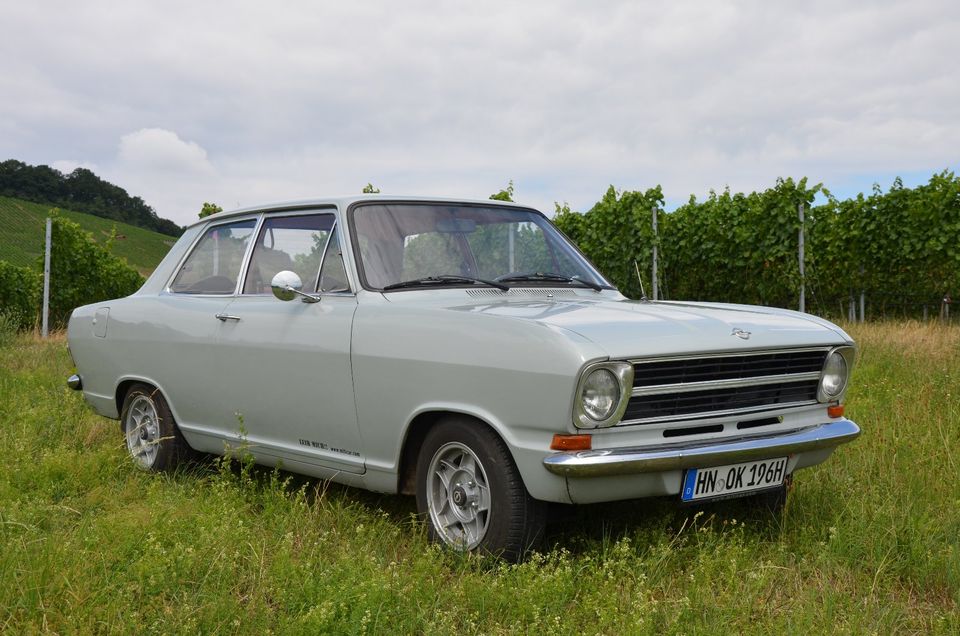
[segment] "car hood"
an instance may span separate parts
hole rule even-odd
[[[576,296],[534,300],[505,300],[451,304],[442,307],[448,311],[477,313],[500,318],[536,322],[577,334],[601,347],[613,358],[671,355],[712,351],[734,351],[830,345],[851,342],[851,338],[838,327],[818,317],[777,308],[711,303],[654,302]]]

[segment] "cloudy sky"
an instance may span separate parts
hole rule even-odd
[[[555,199],[587,210],[610,184],[628,190],[662,184],[670,207],[714,189],[752,190],[769,187],[778,176],[807,176],[843,196],[889,183],[898,174],[909,184],[923,182],[935,171],[960,168],[960,4],[956,0],[897,2],[565,2],[249,2],[29,2],[0,0],[0,156],[69,170],[82,165],[144,199],[162,215],[181,223],[194,219],[204,200],[228,207],[319,195],[358,192],[369,181],[390,193],[486,197],[514,179],[518,200],[552,211]]]

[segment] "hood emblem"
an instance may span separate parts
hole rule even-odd
[[[748,340],[751,336],[751,332],[734,327],[730,335],[735,335],[740,338],[744,340]]]

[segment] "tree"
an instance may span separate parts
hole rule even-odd
[[[367,194],[378,194],[382,191],[371,184],[373,183],[368,182],[362,189],[362,193]]]
[[[502,189],[497,193],[490,195],[489,199],[494,200],[510,202],[514,202],[513,196],[514,194],[514,184],[511,178],[506,189]]]
[[[213,203],[204,202],[201,210],[199,213],[199,218],[203,218],[223,211],[223,208]]]

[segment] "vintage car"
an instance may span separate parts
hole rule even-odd
[[[854,342],[840,328],[815,316],[768,307],[626,299],[541,212],[516,204],[371,195],[293,202],[218,213],[191,225],[139,291],[130,297],[78,307],[69,321],[69,346],[78,371],[67,382],[105,417],[119,419],[130,455],[144,470],[171,470],[192,450],[220,454],[243,446],[258,463],[376,491],[413,494],[431,537],[457,550],[476,550],[518,559],[542,534],[548,502],[575,504],[668,495],[683,503],[750,495],[759,503],[783,503],[793,471],[823,462],[837,446],[859,436],[859,427],[844,417],[843,398],[855,356]]]

